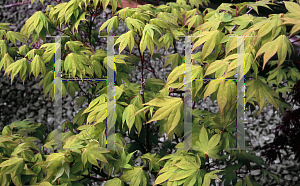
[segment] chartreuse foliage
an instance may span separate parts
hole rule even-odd
[[[288,12],[284,14],[273,14],[266,18],[244,14],[249,6],[258,12],[258,6],[268,7],[272,3],[267,0],[234,4],[223,3],[217,10],[207,9],[203,12],[199,11],[198,6],[209,2],[200,0],[180,0],[156,7],[152,5],[143,5],[133,9],[129,8],[117,9],[118,4],[122,5],[121,0],[69,0],[71,1],[48,6],[45,13],[38,11],[28,19],[20,32],[10,31],[9,23],[0,23],[0,68],[4,68],[7,75],[11,74],[11,82],[18,73],[22,81],[33,73],[35,80],[41,72],[41,79],[39,85],[43,85],[44,94],[54,99],[54,61],[55,43],[46,43],[46,34],[52,35],[56,29],[70,37],[61,39],[63,78],[107,78],[107,51],[94,48],[98,43],[98,35],[103,36],[115,31],[121,21],[125,22],[128,31],[115,40],[115,47],[119,47],[119,55],[115,55],[115,92],[114,123],[116,127],[115,141],[116,146],[124,150],[106,150],[107,84],[103,81],[93,85],[84,95],[80,94],[76,99],[76,104],[80,106],[87,100],[89,104],[88,108],[82,108],[72,120],[63,124],[63,150],[53,151],[49,155],[48,150],[54,148],[54,131],[45,134],[46,127],[42,124],[28,121],[18,121],[4,127],[0,137],[0,174],[1,186],[16,185],[33,185],[46,186],[50,185],[77,186],[91,184],[90,178],[99,182],[106,181],[106,186],[140,185],[145,186],[150,184],[150,173],[156,177],[155,185],[171,186],[175,185],[192,186],[204,186],[215,185],[217,180],[225,185],[259,185],[250,176],[251,170],[260,169],[263,176],[268,175],[279,181],[277,176],[268,171],[268,167],[261,158],[250,152],[229,150],[235,147],[236,100],[237,86],[235,82],[220,80],[226,78],[234,78],[237,66],[237,38],[228,35],[249,35],[254,37],[245,37],[244,65],[247,105],[259,106],[258,115],[266,105],[272,105],[281,113],[290,108],[281,95],[287,94],[300,78],[300,73],[292,63],[288,66],[288,58],[292,50],[292,45],[287,37],[299,33],[300,27],[300,5],[293,2],[284,2]],[[192,38],[193,44],[192,51],[201,48],[200,52],[193,53],[191,68],[193,79],[211,78],[218,80],[192,82],[192,98],[197,104],[200,99],[210,98],[217,101],[220,109],[216,114],[193,107],[192,143],[195,150],[172,150],[183,147],[183,142],[179,142],[178,137],[183,137],[184,99],[169,94],[169,88],[184,90],[185,59],[177,53],[161,56],[157,51],[162,48],[168,50],[182,36],[198,36]],[[155,78],[145,79],[142,75],[142,82],[130,83],[128,73],[139,65],[143,70],[151,59],[166,59],[164,67],[172,63],[172,72],[167,76],[167,80]],[[113,14],[100,28],[95,28],[94,18],[109,6],[112,6]],[[75,99],[75,90],[83,91],[76,81],[63,81],[62,86],[62,93],[65,97],[67,92]],[[159,153],[150,153],[153,146],[163,147]],[[170,141],[162,142],[158,140],[165,133]],[[34,142],[39,139],[43,144],[42,150],[38,148]],[[286,33],[286,25],[293,25],[290,33]],[[125,136],[135,141],[125,143]],[[269,60],[277,54],[278,60]],[[138,48],[138,54],[133,53],[134,48]],[[136,159],[141,159],[142,164],[137,164]],[[15,47],[8,47],[9,42],[13,43]],[[246,170],[246,174],[241,174],[240,169]],[[156,78],[154,69],[151,65],[152,72]],[[268,68],[268,73],[261,73]],[[169,150],[174,153],[166,155]]]

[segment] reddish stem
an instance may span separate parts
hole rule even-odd
[[[24,1],[26,2],[21,2],[8,5],[4,6],[3,7],[3,8],[7,8],[15,6],[17,6],[29,3],[32,1]]]
[[[294,43],[300,41],[300,39],[298,39],[296,40],[290,43]]]
[[[246,5],[239,11],[237,16],[239,16],[239,15],[244,8],[248,6]]]

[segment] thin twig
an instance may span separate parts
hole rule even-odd
[[[144,94],[144,82],[143,77],[144,61],[144,54],[143,56],[140,49],[138,46],[138,50],[141,58],[141,69],[140,67],[141,73],[141,89],[140,93],[142,100],[143,105],[145,103]],[[150,150],[149,137],[149,125],[145,123],[145,145],[148,152]],[[147,113],[147,112],[145,113],[146,117],[146,121],[148,120]],[[137,44],[138,45],[137,41],[135,39],[135,41]],[[141,38],[140,36],[140,41],[138,42],[141,42]]]
[[[243,7],[242,8],[238,13],[237,16],[239,16],[239,15],[243,9],[247,7],[247,5],[246,5]]]
[[[66,33],[59,29],[52,27],[54,29],[65,34],[69,36],[74,40],[78,41],[80,40],[78,40],[74,37],[71,35]],[[85,43],[83,43],[84,45],[90,48],[93,53],[94,55],[95,53],[91,46]]]
[[[103,41],[101,41],[99,40],[100,43],[107,44],[107,42]],[[141,57],[133,53],[130,54],[133,55],[139,58]],[[128,49],[124,48],[125,51],[130,52]]]
[[[26,4],[32,2],[30,1],[24,1],[26,2],[21,2],[8,5],[6,5],[2,7],[0,7],[1,8],[7,8],[17,6]]]
[[[194,99],[192,109],[196,109],[195,108],[196,101]]]
[[[92,35],[91,37],[92,25],[92,14],[90,10],[89,11],[91,16],[90,17],[90,23],[87,22],[87,25],[89,25],[88,29],[89,28],[88,30],[89,36],[88,35],[89,39],[89,45],[91,45],[91,39]]]
[[[158,79],[155,73],[155,71],[150,61],[151,61],[151,55],[149,55],[149,61],[146,61],[149,65],[151,69],[151,70],[147,68],[147,70],[148,70],[153,73],[154,77],[157,79]]]
[[[300,39],[297,39],[297,40],[290,42],[293,43],[300,41]]]

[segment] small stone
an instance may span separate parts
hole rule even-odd
[[[292,181],[292,177],[289,175],[285,175],[284,178],[285,179],[290,181],[291,179]]]
[[[298,177],[294,177],[292,180],[294,181],[292,182],[297,182],[298,181]]]
[[[262,136],[262,138],[264,141],[268,141],[270,139],[269,136]]]
[[[39,115],[44,115],[46,112],[46,110],[44,109],[40,109],[39,111]]]
[[[38,102],[37,102],[33,104],[36,108],[39,108],[40,107],[40,103]]]
[[[35,89],[39,89],[38,83],[36,83],[30,88]]]
[[[260,175],[260,170],[255,170],[251,172],[251,175],[256,176]]]
[[[272,116],[273,112],[273,110],[271,109],[267,112],[268,114],[268,115]]]
[[[34,112],[30,112],[30,114],[26,116],[28,117],[26,118],[30,118],[34,117],[35,113],[34,115]]]
[[[13,91],[11,91],[8,95],[6,99],[10,100],[15,98],[15,92]]]
[[[25,88],[23,84],[17,84],[16,86],[16,90],[17,89],[22,91],[26,89]]]
[[[47,118],[47,120],[48,124],[52,124],[54,120],[53,118]]]

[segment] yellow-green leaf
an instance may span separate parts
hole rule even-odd
[[[33,60],[30,65],[30,70],[31,68],[30,74],[32,71],[35,77],[35,81],[40,71],[45,77],[46,72],[46,68],[44,63],[42,59],[39,55],[35,55],[34,59]]]

